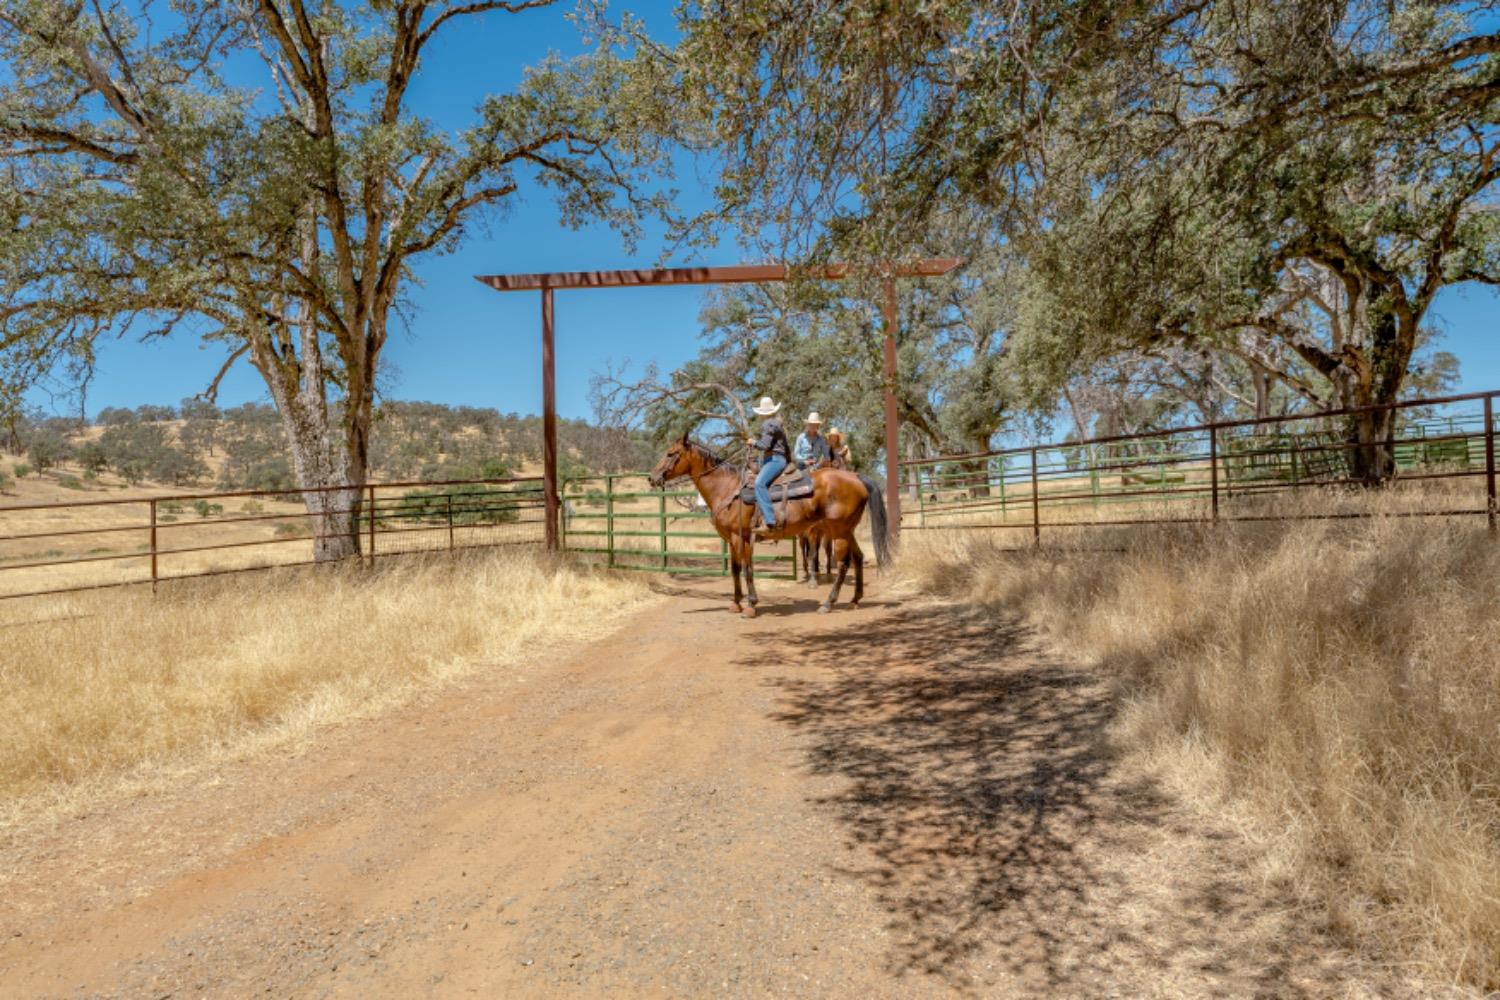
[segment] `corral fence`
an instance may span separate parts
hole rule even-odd
[[[544,522],[542,487],[539,477],[505,479],[424,481],[317,488],[150,495],[0,506],[0,599],[50,595],[313,564],[316,516],[305,509],[304,495],[318,491],[359,499],[323,513],[353,515],[361,544],[360,558],[371,560],[399,554],[543,544]]]
[[[1390,516],[1413,517],[1486,517],[1492,530],[1496,522],[1495,391],[1400,402],[1387,406],[1209,423],[1147,432],[902,462],[904,485],[909,497],[903,530],[982,529],[1013,530],[1039,544],[1048,530],[1153,524],[1183,524]],[[1372,448],[1353,440],[1348,428],[1356,416],[1393,410],[1390,434],[1380,445],[1395,467],[1379,506],[1318,510],[1319,501],[1335,495],[1326,488],[1366,486],[1355,460],[1355,450]],[[1309,502],[1289,503],[1288,495],[1306,496]]]
[[[316,516],[305,508],[304,495],[317,491],[359,498],[351,504],[325,513],[354,515],[362,559],[371,560],[397,555],[522,545],[542,547],[546,539],[543,487],[539,476],[503,479],[393,482],[363,486],[200,493],[155,493],[64,502],[0,505],[0,599],[45,596],[313,564]],[[564,482],[559,531],[565,548],[580,560],[611,569],[693,575],[728,575],[729,556],[693,490],[651,490],[643,473],[576,478]],[[797,568],[796,546],[756,553],[757,570],[773,578],[794,578]]]
[[[615,569],[694,575],[728,575],[730,568],[728,547],[711,526],[711,516],[695,489],[659,490],[650,488],[642,473],[568,479],[565,483],[561,535],[564,549],[584,560]],[[756,574],[781,579],[795,578],[797,571],[797,545],[789,543],[785,552],[760,548],[754,555]]]

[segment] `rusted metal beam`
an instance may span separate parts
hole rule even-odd
[[[553,552],[559,550],[558,521],[559,503],[557,459],[555,370],[555,338],[554,299],[552,287],[542,287],[542,377],[543,399],[543,481],[546,549]]]
[[[497,291],[515,291],[646,286],[780,282],[800,277],[816,280],[840,280],[855,276],[861,272],[854,266],[842,262],[801,268],[784,264],[743,265],[606,270],[496,275],[478,275],[476,279]],[[929,277],[945,274],[962,264],[962,258],[947,257],[926,259],[882,271],[896,277]]]
[[[899,423],[896,392],[898,376],[896,340],[899,318],[894,276],[889,276],[883,279],[884,347],[884,421],[887,517],[889,538],[892,545],[899,543],[901,524],[900,470],[899,457]]]

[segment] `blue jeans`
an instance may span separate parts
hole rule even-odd
[[[775,517],[769,489],[770,483],[785,469],[787,462],[782,456],[776,455],[764,461],[755,483],[755,494],[765,525],[769,529],[775,527]]]

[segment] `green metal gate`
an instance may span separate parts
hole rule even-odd
[[[644,473],[626,473],[566,480],[563,493],[562,536],[564,549],[593,562],[615,569],[677,574],[728,576],[730,567],[727,546],[711,526],[709,511],[692,507],[697,490],[651,490]],[[797,568],[796,544],[789,540],[773,547],[759,546],[754,557],[757,576],[794,580]]]

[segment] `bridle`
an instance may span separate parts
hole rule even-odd
[[[708,460],[712,463],[699,474],[707,475],[722,467],[727,467],[739,474],[740,468],[732,462],[697,442],[687,441],[685,448]],[[679,491],[688,482],[694,481],[692,474],[684,474],[670,479],[663,479],[661,490]],[[690,498],[674,497],[678,504],[686,509],[693,509],[693,503]]]

